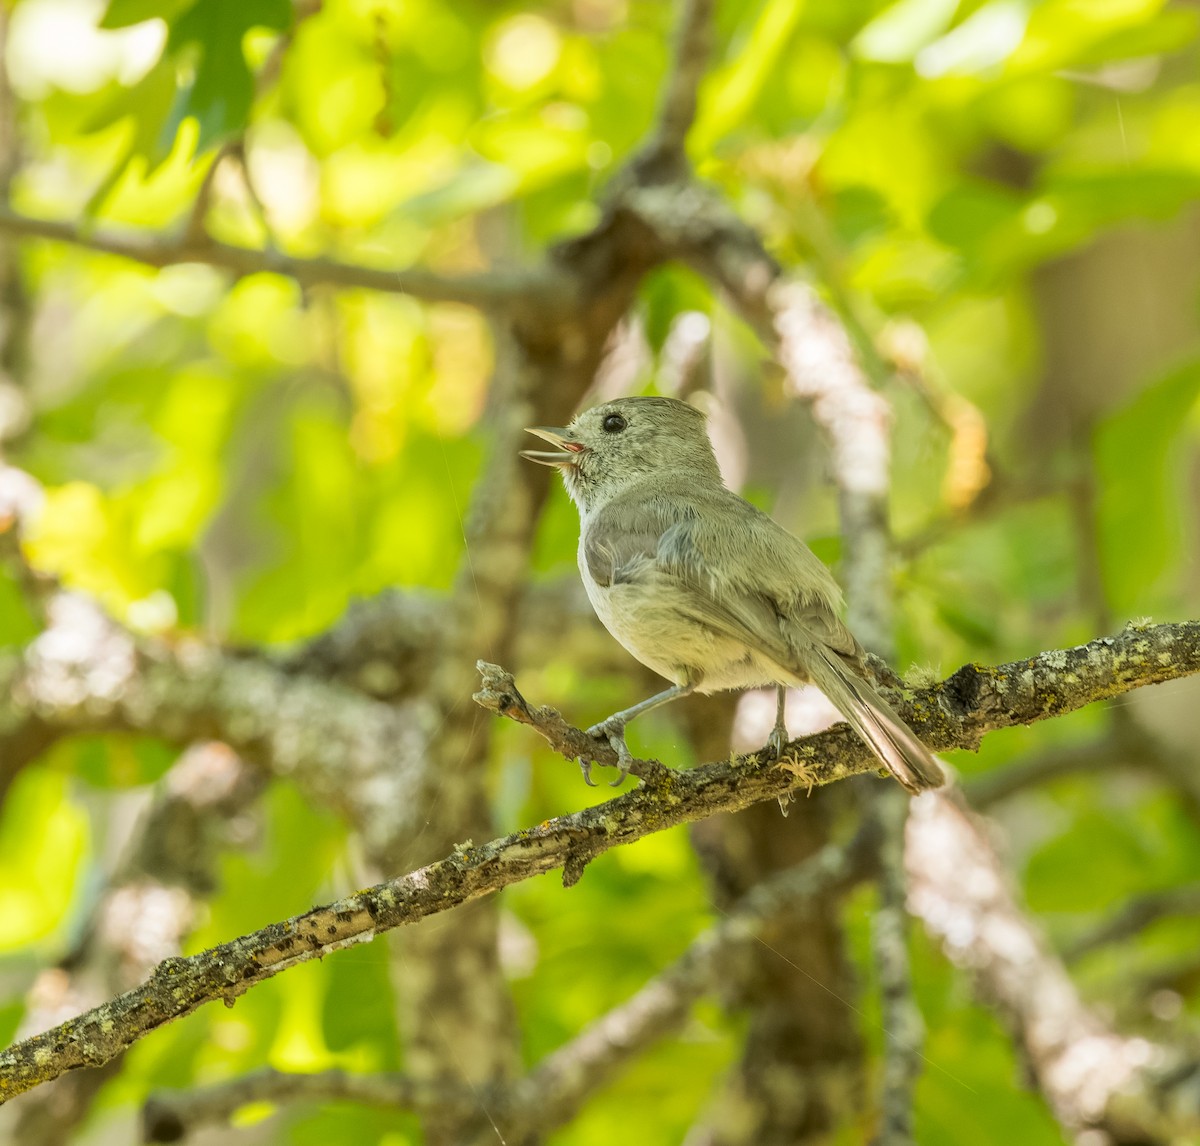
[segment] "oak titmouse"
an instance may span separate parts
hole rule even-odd
[[[614,714],[588,731],[609,740],[619,756],[622,780],[632,758],[624,738],[625,725],[635,716],[688,693],[776,685],[778,693],[777,720],[769,742],[778,755],[788,741],[783,704],[786,687],[816,683],[899,782],[913,794],[942,784],[945,778],[930,752],[881,696],[867,677],[865,651],[837,616],[841,593],[828,570],[810,549],[767,516],[725,487],[699,410],[672,398],[617,399],[581,413],[565,428],[530,428],[554,449],[521,451],[524,458],[558,468],[582,519],[577,561],[590,600],[603,625],[638,660],[674,683],[674,687]]]

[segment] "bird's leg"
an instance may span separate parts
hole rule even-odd
[[[675,686],[614,714],[586,730],[589,736],[606,739],[618,754],[619,775],[610,786],[619,786],[628,775],[633,757],[625,741],[624,731],[627,724],[635,717],[676,699],[689,695],[697,685],[693,683]],[[595,786],[590,777],[590,762],[580,762],[585,782],[590,786]]]
[[[767,743],[777,758],[781,757],[789,741],[789,736],[786,724],[786,687],[782,685],[777,685],[777,712],[774,726]]]
[[[786,725],[786,688],[782,685],[777,685],[777,710],[775,724],[769,737],[768,744],[776,759],[782,758],[789,740],[788,731]],[[792,800],[791,791],[778,796],[778,802],[782,815],[787,818],[789,810],[789,806]]]

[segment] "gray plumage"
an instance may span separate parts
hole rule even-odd
[[[828,570],[804,543],[724,486],[700,412],[685,403],[664,398],[624,398],[584,411],[565,429],[532,429],[558,449],[522,452],[528,459],[559,467],[582,519],[578,564],[591,603],[604,626],[636,658],[677,686],[610,718],[590,731],[610,738],[625,765],[624,725],[635,715],[682,694],[767,686],[794,687],[810,681],[819,687],[897,779],[914,794],[944,782],[934,757],[876,690],[866,675],[865,651],[839,618],[840,590]],[[780,751],[786,741],[781,706],[772,744]]]

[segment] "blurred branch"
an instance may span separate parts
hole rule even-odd
[[[962,788],[971,806],[982,811],[1031,787],[1075,773],[1084,772],[1092,774],[1125,762],[1130,757],[1127,748],[1110,734],[1077,745],[1059,746],[1035,755],[1025,757],[1012,764],[962,781]]]
[[[1200,884],[1192,884],[1149,893],[1126,902],[1116,914],[1066,945],[1062,956],[1070,963],[1101,947],[1130,938],[1161,919],[1173,915],[1189,915],[1200,914]]]
[[[467,844],[427,867],[186,959],[161,963],[148,983],[77,1019],[10,1048],[0,1056],[0,1096],[6,1099],[81,1065],[101,1065],[150,1031],[218,998],[231,1002],[255,984],[295,964],[476,899],[534,875],[561,867],[569,884],[592,858],[656,831],[775,798],[795,787],[828,783],[876,769],[868,749],[845,725],[791,743],[789,754],[802,764],[803,778],[752,757],[736,757],[670,775],[668,784],[640,787],[605,803],[478,846]],[[995,668],[968,666],[942,683],[919,691],[901,708],[932,748],[974,747],[986,731],[1048,718],[1129,689],[1200,671],[1200,621],[1128,629],[1116,636]],[[152,729],[157,719],[169,739],[173,726],[173,692],[169,675],[156,678],[156,687],[139,693],[132,713],[121,691],[106,697],[111,717],[138,716],[137,728]],[[301,705],[270,691],[256,698],[269,706],[260,714],[252,703],[239,711],[243,721],[285,729],[295,745],[306,739],[296,726],[315,698],[306,694]],[[10,662],[0,662],[0,682],[10,681],[0,694],[19,704],[29,691]],[[480,695],[480,704],[498,711],[501,697],[515,691],[506,681],[503,693]],[[396,713],[395,735],[407,733],[404,715]],[[344,739],[332,748],[335,758],[351,746]],[[241,693],[248,683],[234,680],[225,686]],[[354,727],[339,716],[338,731]],[[72,713],[81,716],[77,697]]]
[[[841,531],[846,549],[843,565],[850,628],[869,650],[887,659],[892,645],[888,507],[891,411],[886,400],[870,387],[845,328],[807,284],[780,281],[772,292],[773,327],[779,361],[786,372],[789,392],[810,405],[813,417],[829,441],[832,467],[837,488]]]
[[[962,786],[972,807],[984,809],[1034,786],[1076,773],[1092,775],[1111,768],[1144,766],[1176,789],[1193,818],[1200,818],[1200,782],[1195,765],[1189,754],[1167,747],[1132,717],[1129,709],[1117,708],[1112,711],[1109,732],[1079,744],[1061,746],[1027,757],[1005,767],[965,780]]]
[[[249,648],[238,652],[247,657],[264,657],[288,673],[335,680],[377,699],[400,699],[425,686],[438,661],[449,610],[445,595],[393,588],[351,604],[342,618],[323,634],[278,656]],[[552,580],[524,586],[515,614],[516,664],[544,664],[548,646],[570,649],[573,663],[586,664],[591,672],[631,672],[637,666],[603,629],[588,601],[575,571]]]
[[[50,600],[60,587],[55,579],[36,569],[27,561],[22,546],[22,534],[43,503],[43,491],[36,481],[23,471],[0,462],[0,564],[8,565],[12,570],[30,609],[41,618],[45,617]]]
[[[501,1099],[490,1089],[433,1080],[419,1080],[397,1073],[358,1074],[332,1070],[309,1073],[289,1073],[267,1068],[248,1075],[185,1092],[156,1092],[147,1099],[142,1112],[143,1141],[149,1143],[177,1142],[206,1125],[225,1123],[240,1107],[253,1103],[344,1101],[383,1108],[420,1111],[453,1109],[467,1115],[483,1103],[492,1111]]]
[[[853,310],[844,291],[840,315],[828,309],[808,284],[779,282],[772,292],[778,358],[786,373],[786,388],[797,398],[807,402],[828,443],[838,499],[840,530],[844,547],[842,578],[846,589],[848,625],[867,649],[888,661],[894,654],[889,505],[892,413],[888,401],[871,386],[889,376],[864,328],[853,326]],[[876,835],[879,905],[872,918],[871,947],[879,982],[885,1035],[880,1124],[874,1141],[881,1146],[905,1146],[913,1141],[912,1118],[914,1089],[921,1070],[925,1024],[912,994],[903,852],[908,800],[892,786],[861,788],[864,818]]]
[[[210,162],[197,192],[183,229],[183,234],[180,240],[181,244],[189,246],[202,246],[210,242],[206,230],[207,216],[212,203],[218,171],[226,157],[231,154],[232,144],[226,142],[217,151]]]
[[[905,831],[910,802],[899,789],[867,789],[867,824],[873,825],[877,839],[875,862],[880,899],[871,921],[871,948],[879,979],[884,1045],[880,1123],[873,1141],[879,1146],[903,1146],[914,1142],[913,1129],[914,1091],[924,1063],[925,1023],[913,994],[908,944],[907,882],[903,859]]]
[[[138,983],[163,959],[178,953],[195,918],[199,901],[214,890],[221,828],[228,828],[260,791],[264,777],[219,743],[191,747],[165,776],[134,829],[125,858],[94,907],[73,950],[56,967],[40,972],[30,992],[18,1037],[34,1034]],[[15,1146],[53,1146],[64,1144],[89,1111],[99,1089],[120,1068],[120,1057],[101,1070],[69,1074],[14,1105],[15,1122],[7,1139]]]
[[[649,160],[665,162],[676,173],[685,167],[684,149],[687,135],[696,117],[698,88],[708,64],[712,48],[712,27],[714,0],[683,0],[675,32],[673,55],[669,73],[660,97],[656,128],[644,148],[642,162]]]
[[[1036,502],[1058,496],[1061,492],[1061,484],[1050,485],[1037,478],[1029,480],[1011,478],[988,456],[989,481],[965,508],[939,511],[913,532],[896,542],[896,551],[902,557],[910,560],[949,539],[966,525],[987,522],[1007,511],[1031,505]]]
[[[762,930],[785,911],[802,909],[827,889],[844,885],[861,874],[865,857],[864,832],[845,844],[831,845],[753,888],[716,924],[696,938],[677,961],[644,984],[633,996],[588,1026],[577,1037],[547,1056],[511,1088],[512,1101],[522,1125],[544,1131],[569,1123],[589,1096],[605,1085],[618,1070],[651,1045],[677,1030],[685,1021],[693,1004],[705,994],[723,988],[723,969],[737,949],[755,945]]]
[[[178,747],[216,738],[268,771],[294,779],[315,802],[337,809],[362,832],[367,848],[411,832],[417,814],[409,797],[411,779],[427,744],[426,730],[435,726],[428,703],[417,698],[386,705],[338,684],[290,674],[257,657],[245,657],[184,637],[171,641],[135,636],[105,615],[95,603],[76,593],[59,592],[50,599],[47,629],[22,651],[0,653],[0,771],[5,779],[57,738],[85,732],[124,731],[156,735]]]
[[[1125,1037],[1110,1030],[1084,1005],[1060,960],[1052,954],[1043,936],[1016,904],[1000,861],[987,838],[985,826],[969,814],[959,795],[933,792],[913,803],[905,858],[910,880],[910,908],[940,941],[949,960],[969,972],[980,994],[996,1008],[1023,1050],[1033,1076],[1058,1120],[1071,1131],[1099,1130],[1117,1142],[1175,1141],[1200,1133],[1200,1063],[1140,1037]]]
[[[493,831],[485,769],[494,724],[482,719],[453,719],[474,684],[472,667],[480,656],[509,661],[522,635],[519,609],[538,517],[551,487],[551,474],[518,458],[525,425],[565,423],[592,383],[615,326],[628,311],[643,274],[664,257],[663,247],[632,220],[623,200],[662,178],[661,164],[641,148],[614,181],[605,212],[593,231],[549,250],[535,283],[556,297],[546,298],[529,289],[511,307],[492,307],[496,366],[487,402],[491,450],[481,477],[475,482],[464,526],[465,551],[437,638],[438,664],[419,695],[434,712],[437,732],[415,757],[408,798],[417,809],[437,808],[422,827],[422,857],[436,854],[464,837],[485,838]],[[407,989],[401,996],[408,1068],[417,1077],[461,1077],[479,1084],[510,1078],[520,1061],[512,1003],[498,957],[497,920],[494,905],[484,904],[460,915],[456,929],[420,929],[404,939]],[[684,4],[676,72],[681,77],[664,105],[666,132],[686,132],[701,69],[711,0]],[[431,1111],[423,1128],[429,1146],[492,1140],[486,1129],[466,1127],[455,1116]],[[411,861],[412,841],[401,835],[374,853],[383,871],[395,871]],[[502,261],[515,253],[502,247],[496,254]]]
[[[685,400],[695,391],[710,388],[712,384],[713,367],[712,356],[712,326],[709,317],[700,311],[686,311],[673,319],[660,353],[659,385],[666,392]]]
[[[782,912],[806,903],[825,889],[852,880],[862,869],[863,835],[844,845],[833,845],[755,888],[724,919],[695,939],[680,958],[641,987],[635,994],[588,1026],[571,1041],[546,1056],[523,1077],[512,1082],[475,1087],[465,1084],[418,1080],[396,1074],[356,1075],[333,1071],[310,1074],[286,1074],[269,1070],[182,1094],[158,1093],[148,1099],[143,1115],[145,1137],[148,1142],[176,1141],[204,1124],[226,1120],[237,1108],[250,1102],[290,1100],[311,1101],[348,1100],[368,1105],[424,1111],[448,1108],[476,1118],[482,1105],[508,1137],[531,1131],[545,1133],[572,1120],[585,1101],[644,1050],[679,1029],[697,1000],[720,986],[721,967],[736,947],[754,944],[763,927]]]
[[[393,819],[407,822],[406,769],[415,768],[429,714],[419,700],[385,705],[339,685],[289,673],[267,663],[180,638],[172,642],[132,636],[76,594],[56,596],[51,627],[22,652],[0,653],[0,757],[7,769],[15,769],[24,731],[36,725],[42,740],[85,732],[134,731],[151,734],[181,746],[203,739],[221,739],[248,759],[307,785],[315,797],[344,810],[370,837]],[[1050,718],[1142,686],[1200,672],[1200,621],[1124,628],[1119,634],[1001,666],[967,665],[941,683],[914,691],[899,708],[933,750],[976,747],[986,731]],[[790,749],[807,771],[803,779],[744,760],[709,766],[754,782],[732,802],[740,807],[811,783],[824,784],[873,769],[869,755],[848,729],[842,727],[793,743]],[[490,677],[479,702],[497,712],[525,703],[509,677]],[[673,791],[705,774],[702,769],[670,776]],[[605,764],[604,748],[596,743],[592,759]],[[563,746],[568,752],[581,742],[573,737]]]
[[[1184,954],[1152,969],[1135,973],[1129,981],[1122,983],[1120,988],[1123,994],[1133,999],[1149,1002],[1152,1009],[1154,997],[1166,992],[1177,997],[1181,1003],[1194,997],[1200,985],[1200,957],[1195,954]]]
[[[377,269],[324,258],[294,258],[272,250],[259,250],[222,243],[197,234],[190,227],[177,239],[95,232],[76,225],[24,215],[7,206],[0,206],[0,233],[66,243],[97,252],[117,256],[157,268],[186,263],[200,263],[242,275],[274,273],[290,277],[303,286],[322,285],[364,288],[384,292],[406,294],[431,302],[457,302],[489,309],[532,309],[542,307],[555,314],[571,307],[575,299],[571,281],[547,266],[529,270],[496,270],[472,275],[446,276],[418,268],[398,270]]]

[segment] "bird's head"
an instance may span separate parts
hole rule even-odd
[[[527,431],[545,440],[553,449],[520,451],[524,458],[561,469],[568,492],[583,513],[603,503],[630,484],[658,474],[687,475],[704,482],[722,480],[706,430],[704,414],[684,401],[657,397],[632,397],[613,400],[579,413],[566,428],[532,427]]]

